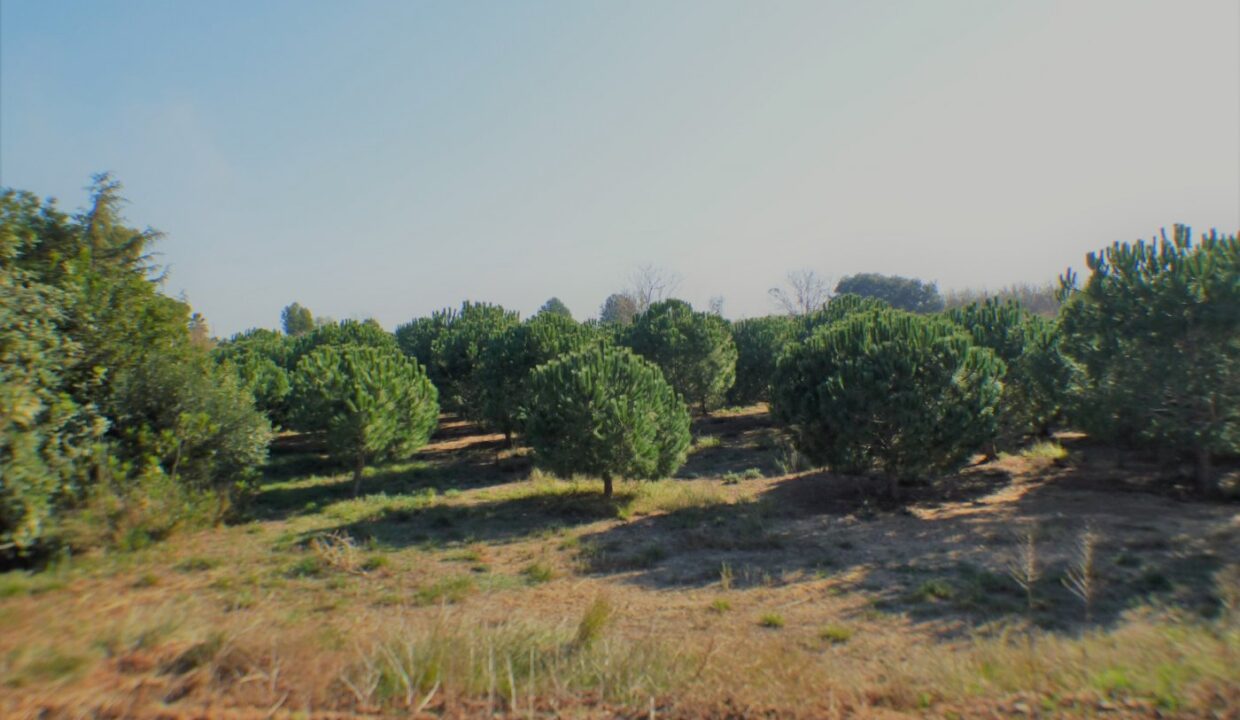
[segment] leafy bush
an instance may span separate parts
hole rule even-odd
[[[737,349],[736,372],[735,382],[727,395],[729,403],[735,405],[747,405],[770,400],[770,383],[775,371],[776,361],[787,345],[794,340],[796,324],[789,316],[769,316],[738,321],[731,324],[732,337]]]
[[[927,283],[918,279],[884,275],[873,273],[862,273],[842,278],[836,286],[836,294],[851,294],[883,300],[895,308],[921,314],[938,312],[944,308],[944,302],[935,283]]]
[[[991,349],[1008,366],[998,413],[998,436],[1005,445],[1014,445],[1027,435],[1048,432],[1052,423],[1058,418],[1068,387],[1072,380],[1072,366],[1060,349],[1060,338],[1054,324],[1025,310],[1014,300],[1002,301],[991,299],[948,311],[947,316],[970,332],[976,345]]]
[[[601,343],[538,367],[530,376],[530,397],[526,431],[537,464],[565,477],[580,473],[602,477],[607,498],[612,495],[614,477],[653,478],[668,476],[684,464],[691,440],[688,412],[679,396],[665,380],[657,367],[625,349]]]
[[[10,224],[0,225],[0,551],[7,547],[25,552],[41,540],[62,496],[83,479],[85,461],[90,457],[90,446],[103,431],[94,424],[89,410],[81,407],[64,391],[63,373],[75,360],[80,349],[60,333],[58,325],[63,319],[59,306],[62,299],[54,288],[35,282],[10,263],[18,249]]]
[[[351,462],[354,472],[354,495],[358,494],[366,462],[407,456],[425,444],[437,423],[438,410],[437,393],[421,366],[392,349],[346,345],[321,347],[302,358],[294,376],[294,406],[299,426],[305,429],[326,431],[329,453],[342,462]]]
[[[71,217],[28,193],[7,190],[0,194],[0,375],[0,469],[0,552],[26,552],[68,536],[68,526],[91,514],[131,518],[118,526],[154,528],[153,537],[191,517],[218,517],[263,461],[269,429],[247,393],[229,374],[217,370],[191,335],[191,326],[202,331],[206,321],[184,303],[162,295],[149,250],[159,233],[128,228],[119,215],[120,185],[103,174],[96,177],[88,209]],[[92,534],[106,543],[117,533]]]
[[[893,309],[853,314],[841,321],[818,329],[807,341],[792,345],[779,362],[773,389],[773,409],[779,419],[791,426],[797,448],[814,460],[846,473],[880,471],[888,476],[894,496],[900,480],[953,469],[993,436],[1004,365],[989,349],[976,347],[958,326],[942,318],[918,316]]]
[[[256,407],[267,415],[273,424],[286,424],[289,418],[288,397],[291,390],[291,382],[287,366],[293,350],[293,342],[286,336],[267,330],[251,330],[216,345],[211,351],[211,355],[218,363],[228,366],[237,376],[242,386],[252,394]]]
[[[1061,312],[1064,349],[1084,369],[1077,389],[1073,419],[1092,435],[1119,441],[1152,443],[1196,458],[1198,480],[1203,490],[1213,490],[1212,456],[1240,453],[1240,281],[1240,240],[1212,232],[1193,245],[1190,228],[1176,225],[1173,236],[1149,242],[1119,243],[1087,257],[1090,277],[1079,291],[1071,272],[1062,279],[1066,300]]]
[[[212,363],[202,352],[176,357],[154,355],[147,363],[133,371],[120,374],[115,381],[118,404],[125,412],[112,415],[120,433],[127,441],[123,456],[137,464],[154,459],[174,482],[191,490],[213,492],[226,502],[245,495],[266,461],[271,425],[256,411],[250,396],[231,372]]]
[[[553,312],[541,313],[489,340],[483,350],[477,372],[482,398],[482,416],[490,426],[511,438],[513,433],[520,431],[524,418],[528,392],[528,376],[533,369],[563,354],[582,349],[596,338],[597,332],[593,328],[577,323],[567,316]]]
[[[654,304],[635,319],[625,336],[625,344],[643,357],[656,364],[672,387],[703,413],[720,406],[728,389],[734,384],[737,350],[725,321],[713,314],[694,312],[690,304],[677,300],[666,300]]]

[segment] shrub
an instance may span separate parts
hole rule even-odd
[[[855,314],[893,308],[890,304],[881,299],[853,294],[836,295],[823,307],[796,319],[797,325],[797,339],[803,341],[811,335],[819,328],[842,320]]]
[[[654,304],[635,319],[625,336],[625,344],[637,353],[658,366],[671,386],[704,414],[722,404],[726,392],[734,384],[737,350],[725,321],[712,314],[694,312],[690,304],[677,300],[666,300]]]
[[[1088,256],[1089,279],[1079,291],[1071,271],[1061,280],[1066,299],[1061,314],[1064,349],[1085,370],[1076,391],[1074,418],[1089,434],[1124,442],[1152,442],[1176,452],[1195,455],[1198,481],[1205,492],[1213,490],[1212,455],[1240,453],[1240,282],[1240,240],[1213,232],[1193,246],[1190,228],[1176,225],[1173,236],[1150,242],[1120,243]]]
[[[1012,299],[1005,302],[992,299],[948,311],[947,316],[967,330],[977,345],[991,349],[1008,366],[998,412],[998,435],[1006,445],[1014,445],[1027,435],[1048,432],[1052,423],[1058,418],[1066,391],[1072,379],[1072,367],[1060,350],[1060,340],[1054,324],[1025,310]]]
[[[918,279],[883,275],[875,273],[862,273],[842,278],[837,285],[835,292],[839,294],[851,294],[883,300],[895,308],[921,314],[938,312],[944,308],[944,302],[934,282],[927,283]]]
[[[611,497],[614,477],[655,478],[670,475],[684,463],[691,440],[689,416],[682,400],[665,380],[657,367],[625,349],[601,344],[570,354],[537,368],[530,377],[530,400],[526,430],[537,464],[566,478],[578,472],[603,478],[606,497]]]
[[[887,310],[854,314],[816,331],[807,341],[792,345],[778,364],[773,394],[773,410],[782,421],[791,426],[797,448],[816,461],[844,472],[880,471],[888,476],[893,496],[898,490],[898,480],[953,469],[993,436],[1004,365],[990,350],[976,347],[958,326],[942,318],[922,317],[899,311]]]
[[[426,443],[437,422],[438,410],[437,393],[421,366],[393,350],[347,345],[340,347],[322,347],[301,358],[294,379],[294,403],[299,425],[304,429],[326,431],[329,452],[341,461],[351,461],[354,472],[354,495],[358,495],[363,470],[368,461],[407,456]]]
[[[768,316],[737,321],[731,325],[732,337],[737,350],[735,382],[728,392],[728,402],[734,405],[747,405],[770,400],[770,385],[778,357],[795,336],[796,320],[787,316]]]
[[[521,430],[527,402],[529,373],[536,367],[566,353],[581,349],[590,343],[597,333],[592,328],[577,323],[565,315],[551,312],[541,313],[493,338],[484,346],[477,372],[482,398],[482,416],[490,426],[511,438],[512,434]]]

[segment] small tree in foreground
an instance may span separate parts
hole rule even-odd
[[[777,417],[792,428],[797,447],[811,459],[846,473],[880,472],[888,477],[892,496],[898,495],[899,481],[954,469],[992,438],[1005,367],[990,349],[976,347],[960,327],[944,319],[888,310],[853,314],[841,321],[818,329],[808,340],[791,346],[779,361],[773,386],[773,408]]]
[[[392,349],[348,345],[342,346],[327,345],[314,350],[299,361],[294,378],[294,402],[300,426],[305,429],[325,431],[330,455],[339,461],[352,463],[355,495],[359,494],[364,465],[372,461],[408,456],[426,443],[437,423],[438,411],[437,392],[420,365]]]
[[[604,483],[604,495],[612,497],[614,477],[653,479],[673,474],[685,461],[691,440],[689,415],[682,400],[663,377],[658,367],[627,350],[600,343],[590,348],[564,356],[534,370],[530,378],[530,396],[526,431],[528,440],[535,452],[535,463],[561,476],[582,473],[600,477]]]

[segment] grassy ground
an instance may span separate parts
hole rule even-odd
[[[876,503],[868,480],[804,470],[760,407],[699,421],[694,453],[679,477],[656,483],[622,483],[613,502],[603,502],[596,480],[550,478],[530,469],[527,457],[463,423],[446,422],[433,444],[412,461],[369,469],[361,498],[353,499],[348,474],[332,472],[305,438],[282,438],[248,523],[174,538],[136,553],[76,558],[38,573],[0,574],[0,715],[7,717],[233,717],[383,715],[637,717],[858,716],[1100,715],[1226,716],[1240,706],[1240,519],[1236,504],[1194,502],[1164,470],[1065,438],[909,491],[901,508]],[[1080,560],[1085,531],[1092,564]]]

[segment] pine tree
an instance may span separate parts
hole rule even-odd
[[[572,319],[572,314],[568,307],[557,297],[552,297],[543,304],[537,312],[538,315],[549,314],[557,314]]]
[[[575,322],[569,317],[555,313],[539,313],[528,320],[491,339],[484,347],[477,373],[483,396],[483,418],[489,426],[504,434],[510,441],[513,434],[521,430],[528,401],[528,383],[530,374],[533,369],[564,354],[581,349],[599,338],[599,333],[593,328]]]
[[[665,300],[651,305],[649,309],[637,317],[624,336],[624,344],[640,355],[659,366],[668,382],[703,414],[720,406],[735,380],[737,349],[724,319],[707,313],[694,312],[689,304],[679,300]]]
[[[354,495],[359,494],[364,468],[368,462],[408,456],[427,442],[437,423],[438,411],[437,392],[418,363],[393,349],[352,345],[324,345],[301,358],[294,376],[294,405],[300,428],[326,432],[329,452],[337,461],[351,464],[354,475]]]
[[[625,349],[599,343],[589,348],[563,356],[535,369],[530,378],[530,399],[526,431],[537,464],[565,477],[579,472],[603,479],[605,496],[612,497],[614,478],[657,478],[671,475],[684,463],[691,440],[689,414],[681,398],[664,379],[658,367]]]
[[[1204,493],[1214,491],[1213,456],[1240,452],[1240,240],[1213,231],[1193,245],[1190,228],[1176,225],[1173,235],[1148,242],[1119,243],[1087,257],[1090,275],[1084,287],[1077,290],[1075,277],[1069,272],[1062,279],[1065,302],[1060,312],[1064,349],[1083,369],[1075,395],[1073,418],[1092,436],[1128,443],[1151,443],[1195,458],[1197,479]]]
[[[792,429],[798,448],[812,459],[845,473],[879,472],[887,476],[893,496],[898,493],[899,481],[954,469],[993,437],[1004,366],[991,350],[977,347],[960,327],[942,318],[919,316],[893,309],[851,314],[843,320],[821,327],[806,341],[792,345],[779,361],[773,386],[773,413]]]
[[[734,385],[728,392],[728,402],[734,405],[747,405],[770,400],[770,385],[779,355],[795,339],[796,321],[788,316],[780,315],[740,320],[731,324],[732,337],[737,349],[736,378]]]
[[[1005,444],[1015,444],[1028,435],[1049,432],[1050,426],[1059,416],[1067,389],[1072,380],[1072,367],[1061,351],[1059,335],[1054,324],[1027,311],[1017,301],[992,298],[948,311],[945,315],[970,332],[976,345],[991,349],[1007,366],[1002,397],[998,411],[998,439]]]

